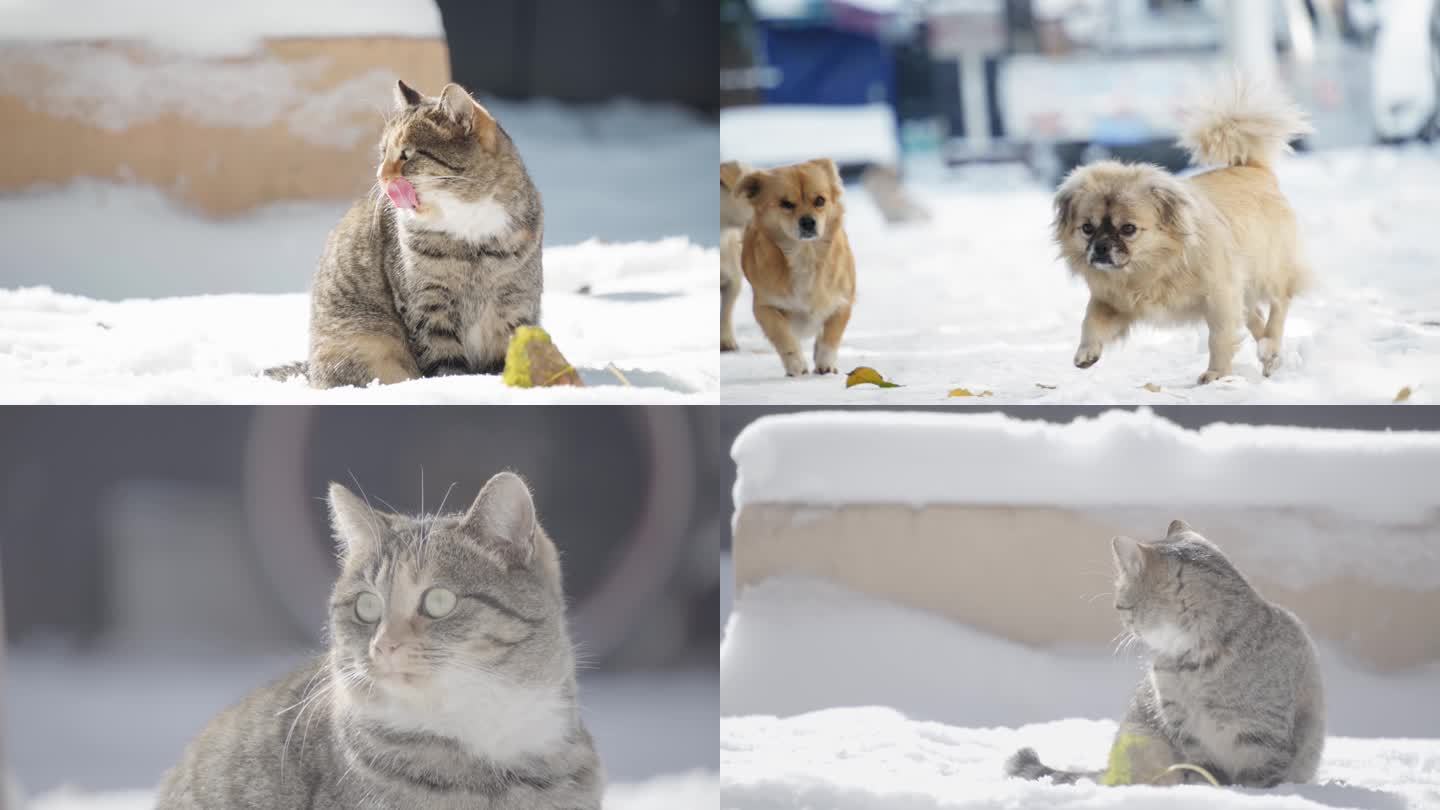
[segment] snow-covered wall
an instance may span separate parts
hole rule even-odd
[[[1103,645],[1115,635],[1109,538],[1119,533],[1149,540],[1163,536],[1170,519],[1183,518],[1221,546],[1267,597],[1298,612],[1317,637],[1374,671],[1398,671],[1440,660],[1440,493],[1434,485],[1440,468],[1440,435],[1219,425],[1191,432],[1146,412],[1110,412],[1066,425],[1029,422],[991,414],[811,413],[761,419],[741,434],[733,450],[737,465],[734,567],[741,605],[747,588],[784,575],[818,578],[888,601],[933,613],[994,636],[1034,646]]]
[[[1221,424],[1189,431],[1148,411],[1115,410],[1067,424],[1017,419],[1001,414],[816,412],[759,418],[737,438],[732,452],[740,474],[734,491],[737,508],[760,503],[817,506],[844,504],[956,504],[1067,507],[1160,507],[1213,506],[1320,509],[1390,525],[1434,521],[1440,513],[1440,433],[1393,433]]]
[[[9,0],[0,4],[0,41],[55,42],[140,41],[159,48],[209,55],[233,55],[251,52],[267,39],[375,36],[443,37],[440,13],[433,0],[248,0],[242,3],[190,2],[163,0]]]

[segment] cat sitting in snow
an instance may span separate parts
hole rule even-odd
[[[1290,611],[1266,601],[1215,546],[1182,521],[1173,521],[1164,539],[1145,544],[1126,537],[1113,538],[1112,548],[1117,577],[1115,604],[1125,631],[1140,640],[1153,654],[1147,674],[1136,689],[1113,746],[1107,771],[1059,771],[1041,763],[1032,748],[1022,748],[1005,764],[1008,775],[1066,783],[1092,778],[1107,784],[1163,784],[1202,780],[1206,773],[1221,784],[1262,787],[1313,780],[1324,745],[1324,707],[1322,685],[1314,648],[1301,622]]]
[[[311,296],[309,361],[266,371],[277,380],[304,373],[317,388],[399,382],[416,378],[457,374],[497,374],[503,370],[506,350],[517,326],[539,324],[543,279],[541,252],[543,221],[541,200],[515,145],[491,114],[458,85],[448,84],[438,97],[426,97],[399,81],[395,91],[395,109],[381,137],[377,192],[356,203],[332,232],[316,273]]]

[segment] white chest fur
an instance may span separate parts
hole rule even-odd
[[[499,203],[489,196],[473,201],[464,201],[449,192],[438,190],[425,193],[423,200],[424,212],[416,215],[418,220],[429,228],[442,231],[457,238],[472,242],[482,242],[507,235],[511,229],[510,213]]]
[[[518,760],[528,755],[553,752],[563,745],[571,725],[571,705],[556,688],[537,686],[522,686],[505,682],[490,676],[466,673],[442,675],[424,691],[402,692],[365,709],[366,714],[396,729],[430,732],[458,740],[475,756],[500,764]]]

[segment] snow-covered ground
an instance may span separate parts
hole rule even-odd
[[[33,800],[28,810],[121,810],[151,806],[149,792],[206,720],[249,690],[278,676],[309,654],[302,652],[213,651],[181,655],[174,651],[127,644],[116,650],[81,653],[43,646],[13,647],[7,652],[4,688],[6,753],[22,787]],[[582,672],[580,688],[583,714],[604,760],[612,788],[607,808],[710,810],[716,808],[716,674],[712,671]]]
[[[749,313],[748,291],[737,309],[738,353],[721,356],[723,401],[746,403],[965,404],[1022,403],[1389,403],[1408,387],[1411,403],[1440,402],[1440,239],[1435,238],[1435,212],[1440,206],[1440,152],[1431,146],[1318,152],[1286,158],[1279,168],[1282,187],[1296,209],[1319,284],[1291,308],[1282,368],[1270,379],[1263,378],[1248,334],[1236,356],[1235,376],[1202,387],[1195,384],[1207,361],[1204,327],[1140,328],[1087,371],[1071,365],[1087,295],[1083,283],[1069,275],[1050,240],[1051,193],[1016,166],[974,167],[947,179],[913,170],[911,191],[935,216],[929,224],[887,226],[864,190],[847,191],[847,227],[857,262],[857,303],[840,352],[841,371],[869,365],[903,388],[845,387],[843,375],[789,379]],[[949,391],[966,388],[976,397],[948,398]]]
[[[638,782],[613,783],[608,786],[604,804],[606,810],[718,810],[718,776],[713,772],[696,771],[663,776]],[[15,810],[153,810],[155,796],[149,791],[120,791],[99,793],[62,789],[37,797],[23,808]]]
[[[308,342],[308,275],[334,217],[331,207],[291,204],[241,220],[217,225],[174,210],[150,190],[87,186],[44,198],[38,204],[51,217],[87,217],[96,233],[56,243],[33,212],[18,220],[0,212],[0,239],[14,235],[29,284],[48,277],[47,286],[0,290],[0,401],[12,403],[237,403],[708,402],[718,397],[718,374],[712,322],[717,296],[714,279],[717,252],[681,237],[625,244],[589,243],[547,248],[543,325],[585,380],[587,388],[510,389],[495,376],[427,379],[397,385],[316,391],[297,378],[283,383],[257,376],[264,368],[303,359]],[[134,286],[228,289],[252,287],[251,266],[289,280],[289,294],[224,294],[102,300],[56,291],[89,286],[79,275],[87,261],[108,267],[114,279],[100,284],[106,294],[127,288],[126,275],[149,276]],[[42,242],[49,242],[59,256],[41,259]],[[0,203],[0,210],[20,209],[13,198]]]
[[[1326,680],[1329,737],[1317,784],[1258,791],[1227,790],[1222,799],[1212,788],[1104,788],[1093,785],[1055,786],[1002,777],[1002,764],[1018,747],[1031,746],[1056,767],[1100,768],[1116,726],[1111,719],[1122,712],[1142,662],[1089,648],[1042,650],[991,637],[925,612],[901,607],[815,581],[780,578],[741,592],[723,642],[721,656],[721,804],[736,810],[811,807],[901,810],[940,808],[1294,808],[1347,807],[1392,810],[1440,807],[1440,665],[1385,675],[1366,671],[1322,646],[1321,663]]]

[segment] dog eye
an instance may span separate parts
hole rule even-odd
[[[1136,225],[1130,224],[1125,224],[1121,229],[1121,234],[1126,237],[1133,236],[1137,231]]]
[[[823,207],[825,203],[825,198],[822,196],[817,196],[814,201],[814,206],[817,208]]]
[[[1094,233],[1095,229],[1093,225],[1088,223],[1086,223],[1081,226],[1082,233],[1086,235],[1090,235]]]
[[[796,205],[792,202],[788,200],[783,200],[779,203],[781,207],[786,210],[791,210],[795,209]]]

